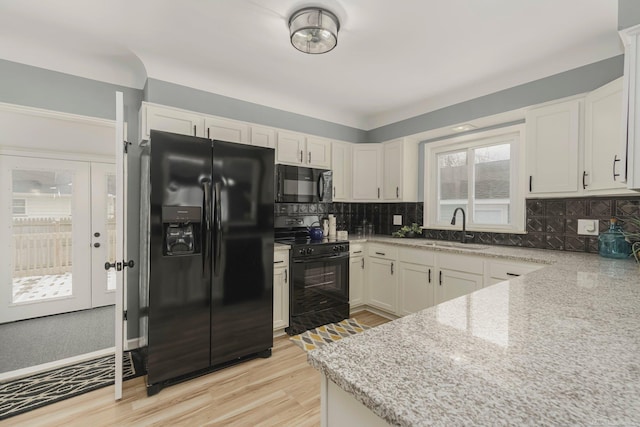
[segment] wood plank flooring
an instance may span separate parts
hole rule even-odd
[[[10,426],[127,426],[220,426],[318,426],[320,422],[320,374],[307,364],[305,352],[289,341],[288,335],[274,339],[273,356],[268,359],[256,359],[166,388],[155,396],[147,397],[144,376],[124,382],[122,400],[115,403],[113,385],[7,419],[0,424]],[[374,327],[389,320],[367,311],[351,315],[361,323]]]

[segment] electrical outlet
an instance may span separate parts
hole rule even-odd
[[[592,219],[578,219],[578,227],[577,231],[578,235],[590,235],[597,236],[599,233],[599,227],[598,220]]]
[[[393,225],[402,225],[402,215],[393,215]]]

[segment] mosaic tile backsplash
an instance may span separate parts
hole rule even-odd
[[[530,199],[526,201],[526,234],[472,232],[475,236],[468,242],[545,249],[598,253],[598,237],[577,235],[577,219],[598,219],[601,233],[609,228],[609,219],[615,217],[619,219],[624,229],[631,232],[640,232],[624,221],[630,217],[640,217],[640,196],[551,199]],[[389,235],[401,227],[392,225],[394,215],[403,215],[403,224],[422,223],[423,217],[423,203],[335,203],[324,204],[276,204],[276,214],[284,215],[299,214],[317,214],[323,218],[330,213],[336,215],[338,230],[347,230],[352,235],[355,231],[355,227],[362,224],[363,220],[373,224],[376,234]],[[446,240],[459,240],[461,232],[457,231],[427,229],[423,233],[424,237],[431,239]]]

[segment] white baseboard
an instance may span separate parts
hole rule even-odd
[[[400,318],[400,317],[386,312],[371,306],[365,304],[357,307],[350,311],[351,315],[364,311],[368,311],[372,313],[388,319],[391,320],[395,320]]]
[[[115,354],[115,347],[108,348],[92,352],[59,360],[38,365],[16,370],[3,373],[0,373],[0,383],[9,380],[13,380],[32,375],[45,371],[70,365],[84,361]]]

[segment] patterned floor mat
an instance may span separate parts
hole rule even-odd
[[[290,340],[304,350],[309,351],[315,349],[328,343],[336,341],[354,334],[362,332],[370,327],[359,323],[354,319],[349,318],[337,323],[325,325],[319,327],[291,337]]]
[[[0,383],[0,420],[16,415],[56,402],[107,386],[114,384],[114,372],[115,356],[111,355],[43,372],[30,376]],[[138,360],[138,355],[129,351],[124,353],[123,362],[123,379],[127,380],[144,374],[142,367]]]

